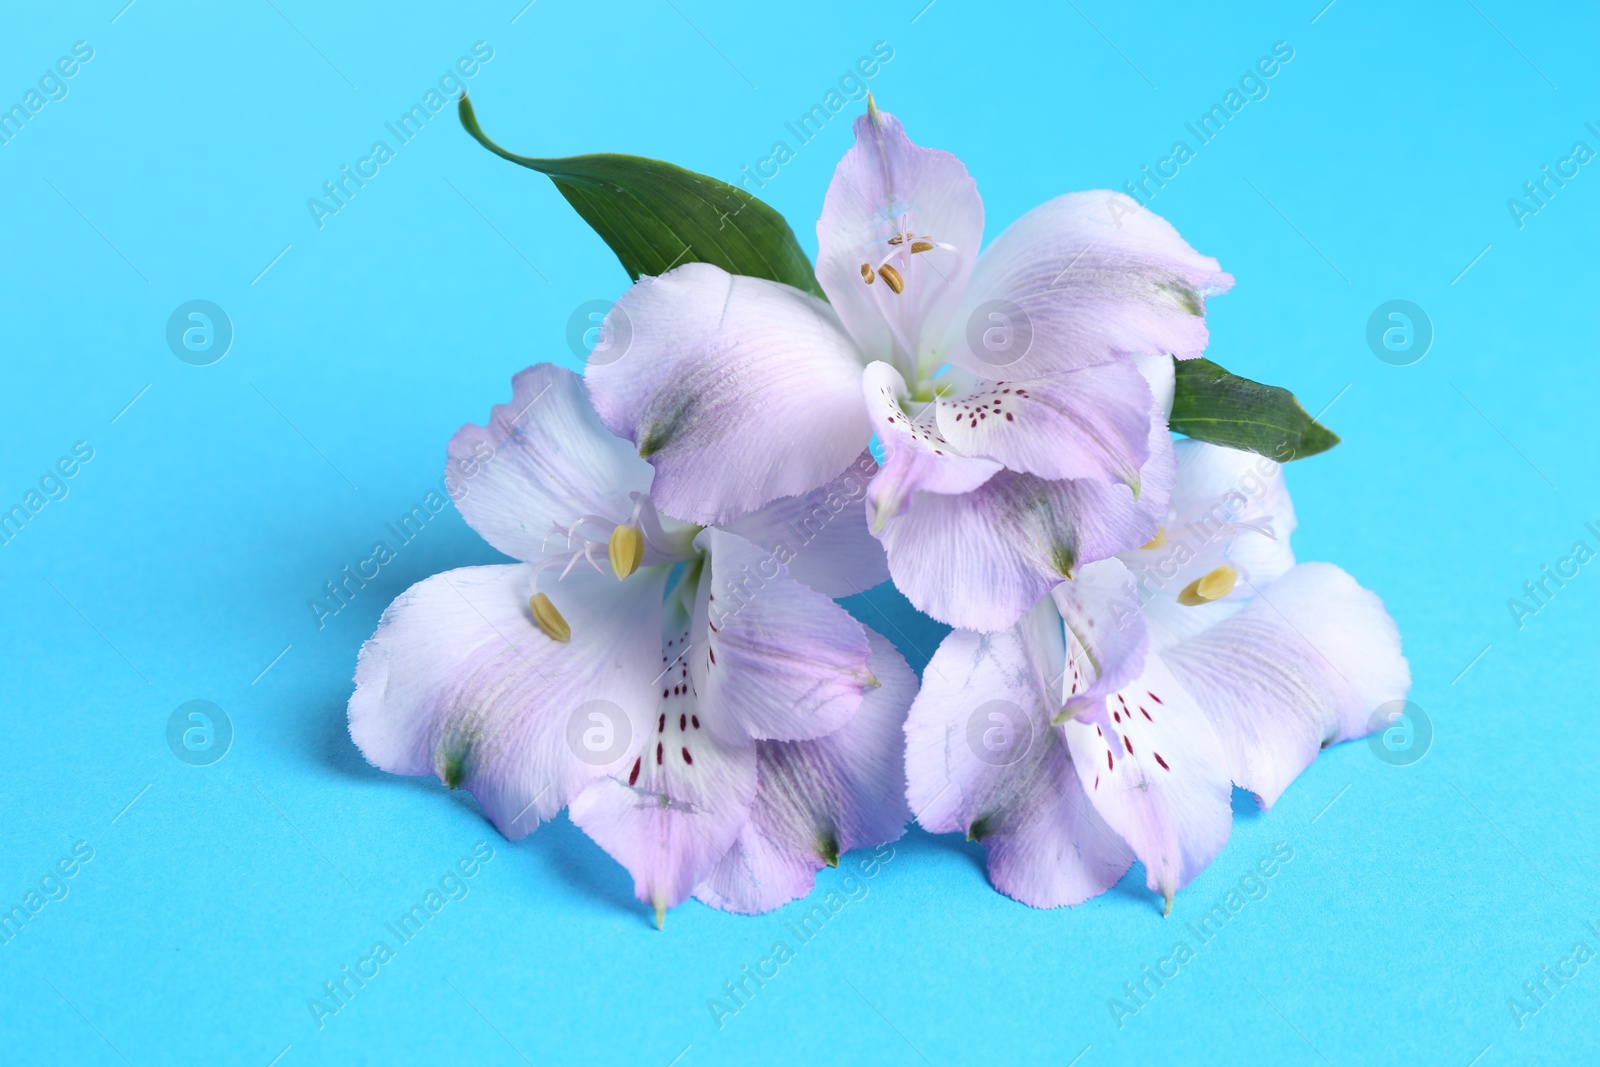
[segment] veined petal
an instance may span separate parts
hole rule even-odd
[[[904,514],[887,521],[881,533],[894,583],[918,609],[951,626],[982,632],[1003,630],[1080,565],[1102,559],[1153,537],[1157,523],[1127,486],[1086,480],[1048,481],[1026,474],[1003,470],[971,492],[956,495],[916,492]]]
[[[696,538],[708,557],[695,619],[694,642],[687,665],[710,728],[730,744],[753,740],[803,740],[824,736],[847,724],[860,706],[864,693],[876,683],[869,666],[869,647],[863,626],[830,598],[793,579],[779,560],[746,539],[712,527]]]
[[[1020,377],[1036,377],[1071,367],[1091,365],[1137,354],[1171,353],[1189,359],[1204,351],[1208,338],[1204,315],[1205,296],[1227,290],[1233,282],[1214,259],[1196,253],[1167,222],[1120,193],[1093,191],[1058,196],[1024,215],[993,241],[980,258],[950,328],[951,360],[980,373],[994,372],[994,354],[972,348],[967,325],[1000,308],[1015,330],[1027,332],[1023,342],[1006,346],[1006,373]]]
[[[800,291],[768,280],[733,275],[708,264],[692,263],[655,278],[643,278],[620,298],[611,315],[626,317],[632,341],[614,361],[588,365],[585,382],[604,425],[632,441],[657,472],[651,495],[661,510],[673,517],[702,524],[725,522],[780,497],[805,493],[837,477],[865,448],[872,432],[858,392],[862,362],[827,303]]]
[[[808,493],[782,498],[720,527],[765,549],[788,567],[791,577],[830,597],[842,597],[862,592],[888,580],[887,560],[881,545],[870,533],[863,505],[868,484],[880,469],[869,451],[864,451],[838,478]]]
[[[1059,729],[1049,722],[1057,707],[1064,663],[1063,631],[1050,603],[1043,602],[1007,631],[986,636],[957,630],[947,636],[929,664],[906,726],[908,797],[921,825],[933,832],[963,831],[986,846],[991,879],[998,890],[1033,907],[1050,907],[1080,903],[1114,885],[1132,863],[1132,855],[1085,797]]]
[[[917,690],[917,679],[890,642],[868,629],[872,671],[881,684],[868,692],[855,716],[842,728],[816,740],[791,742],[765,741],[758,745],[758,791],[750,819],[711,877],[695,891],[698,898],[713,906],[741,913],[765,912],[810,892],[817,872],[824,864],[834,865],[845,851],[899,839],[908,820],[903,759],[905,714]]]
[[[904,511],[913,493],[920,491],[957,495],[978,488],[1003,467],[993,459],[965,456],[941,436],[934,411],[924,410],[917,419],[909,415],[900,402],[907,390],[902,374],[891,365],[876,361],[868,366],[861,380],[867,408],[886,460],[867,490],[875,528]]]
[[[569,528],[580,516],[595,515],[619,522],[627,518],[633,506],[629,493],[648,491],[653,473],[628,444],[605,428],[593,411],[581,379],[575,372],[541,363],[514,375],[512,401],[494,406],[487,427],[468,423],[449,441],[447,471],[456,505],[468,523],[498,550],[519,560],[534,561],[566,543],[559,533],[551,540],[555,527]]]
[[[756,788],[756,750],[753,744],[729,744],[688,718],[699,713],[693,696],[674,694],[660,703],[660,711],[634,764],[623,774],[597,779],[570,802],[571,820],[632,873],[638,899],[655,907],[658,916],[683,901],[716,867],[748,819]]]
[[[1112,722],[1105,725],[1073,720],[1064,725],[1066,739],[1089,796],[1102,817],[1123,838],[1146,867],[1148,888],[1161,893],[1169,905],[1173,895],[1209,864],[1225,844],[1231,832],[1231,792],[1226,757],[1213,728],[1192,697],[1176,679],[1158,654],[1150,653],[1141,676],[1110,699]]]
[[[558,584],[548,572],[540,580],[571,629],[571,640],[558,643],[535,626],[529,607],[535,573],[524,564],[462,568],[435,575],[409,588],[386,609],[374,635],[361,648],[349,710],[351,736],[371,763],[394,774],[435,775],[451,787],[465,787],[508,839],[523,836],[563,807],[588,781],[618,768],[641,742],[660,633],[662,579],[644,572],[623,583],[608,574],[577,571]],[[589,728],[607,731],[605,744],[580,750],[572,742]]]
[[[1131,360],[1060,372],[1045,378],[1001,381],[981,380],[959,395],[937,401],[937,427],[946,441],[963,454],[993,458],[1012,470],[1030,473],[1046,479],[1087,478],[1138,485],[1140,468],[1147,458],[1154,403],[1146,380]]]
[[[1221,623],[1166,650],[1163,655],[1213,725],[1225,751],[1232,781],[1256,794],[1263,808],[1269,807],[1326,745],[1368,734],[1370,716],[1385,703],[1404,699],[1410,684],[1409,668],[1401,653],[1398,631],[1378,598],[1333,564],[1303,563],[1260,590],[1254,600]]]
[[[1148,645],[1148,637],[1133,577],[1124,564],[1113,558],[1083,566],[1070,581],[1054,587],[1050,595],[1069,635],[1068,652],[1062,711],[1096,723],[1106,718],[1105,699],[1139,677]]]
[[[938,344],[977,258],[983,231],[983,205],[972,179],[956,156],[910,143],[899,120],[869,103],[869,111],[854,122],[856,141],[837,165],[818,224],[817,278],[846,328],[869,359],[887,359],[911,369]],[[879,266],[887,266],[893,275],[880,274]]]

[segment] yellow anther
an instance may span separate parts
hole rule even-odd
[[[529,605],[535,622],[546,635],[558,642],[568,642],[572,634],[570,626],[547,595],[541,592],[530,598]]]
[[[888,238],[887,243],[892,246],[899,246],[904,240],[904,235],[900,233],[897,233],[889,238]]]
[[[1179,603],[1189,607],[1217,600],[1227,595],[1234,589],[1239,573],[1229,565],[1222,565],[1191,583],[1178,594]]]
[[[910,252],[914,253],[918,253],[927,251],[933,249],[935,246],[932,242],[924,240],[916,240],[911,246]]]
[[[904,285],[902,277],[894,267],[887,265],[878,268],[877,273],[885,282],[895,294],[903,293]]]
[[[644,544],[644,538],[639,528],[629,525],[618,525],[613,529],[608,542],[608,555],[614,572],[619,580],[626,578],[637,570],[642,559]]]
[[[861,275],[864,282],[869,285],[873,283],[875,279],[873,271],[870,264],[863,262],[860,268]]]
[[[1151,550],[1163,547],[1167,541],[1166,532],[1164,527],[1158,527],[1157,534],[1140,548],[1144,550]]]

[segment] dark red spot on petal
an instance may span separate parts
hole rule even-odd
[[[680,714],[680,725],[679,723],[680,732],[685,730],[688,726],[686,721],[687,717],[685,714]]]
[[[666,716],[664,712],[660,714],[658,724],[658,732],[664,732]]]
[[[662,743],[658,742],[656,753],[656,762],[658,766],[662,764],[663,754],[663,747]]]
[[[1139,710],[1144,716],[1147,720],[1153,722],[1153,720],[1148,712],[1145,708],[1141,706]]]
[[[1126,750],[1131,755],[1133,752],[1131,742],[1125,734],[1123,739]]]
[[[1165,704],[1157,695],[1152,692],[1147,691],[1147,695],[1158,704]]]
[[[1112,754],[1108,748],[1107,755],[1108,770],[1114,769],[1114,764]]]
[[[683,747],[681,751],[684,760],[686,764],[692,765],[693,761],[691,756],[687,747]]]
[[[631,771],[628,781],[629,786],[633,786],[637,782],[641,769],[642,757],[636,759]]]
[[[1159,753],[1155,753],[1154,757],[1160,766],[1165,770],[1170,771],[1170,768],[1164,759],[1160,755]]]
[[[700,729],[700,724],[697,715],[692,715],[691,720],[692,724],[695,729]]]

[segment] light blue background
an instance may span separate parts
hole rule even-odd
[[[11,104],[80,39],[95,56],[0,153],[0,503],[9,506],[80,439],[95,456],[1,553],[0,900],[9,909],[81,838],[95,856],[0,954],[0,1060],[85,1063],[624,1062],[648,1064],[1078,1062],[1497,1064],[1594,1061],[1600,962],[1591,962],[1520,1028],[1506,1002],[1600,923],[1596,698],[1600,563],[1591,563],[1519,630],[1505,602],[1600,522],[1594,412],[1599,164],[1590,164],[1519,230],[1505,202],[1600,122],[1594,6],[1448,1],[1403,11],[1368,0],[1237,5],[985,4],[956,0],[763,5],[706,0],[607,3],[341,4],[103,0],[7,6],[0,35],[0,103]],[[1139,872],[1078,909],[1034,912],[990,890],[975,846],[913,832],[854,901],[719,1030],[705,1002],[765,955],[801,907],[745,919],[687,903],[656,934],[625,873],[563,819],[516,845],[501,841],[467,797],[370,770],[347,739],[343,713],[356,651],[390,598],[429,573],[497,558],[448,510],[319,633],[306,603],[439,481],[448,435],[508,396],[511,373],[540,359],[577,363],[564,338],[573,308],[620,293],[626,276],[545,179],[490,157],[442,113],[320,231],[304,204],[481,39],[495,56],[469,83],[486,129],[531,154],[634,151],[734,181],[877,40],[895,51],[870,86],[918,141],[957,152],[978,180],[993,234],[1048,196],[1132,179],[1281,39],[1296,56],[1151,204],[1239,279],[1210,309],[1214,359],[1241,373],[1290,387],[1346,438],[1341,448],[1292,467],[1300,558],[1335,560],[1381,594],[1399,623],[1435,742],[1419,764],[1390,767],[1360,743],[1327,752],[1265,815],[1243,804],[1230,845],[1162,920]],[[496,854],[455,901],[319,1031],[305,1004],[481,840]],[[1119,1030],[1106,1004],[1281,841],[1294,855],[1254,901]],[[849,128],[841,114],[761,191],[814,249],[813,221]],[[1379,362],[1364,342],[1368,313],[1393,297],[1420,303],[1437,331],[1426,359],[1403,369]],[[172,309],[195,297],[221,304],[237,331],[227,358],[207,368],[180,363],[163,341]],[[168,714],[191,698],[225,707],[237,734],[227,758],[207,768],[179,763],[164,740]],[[938,632],[900,620],[908,654],[930,653]]]

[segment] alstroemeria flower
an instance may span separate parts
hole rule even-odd
[[[1114,885],[1137,858],[1145,865],[1148,886],[1170,901],[1223,848],[1231,830],[1231,786],[1251,790],[1266,809],[1325,746],[1370,733],[1369,718],[1382,704],[1405,697],[1410,679],[1395,627],[1379,599],[1329,563],[1295,564],[1287,541],[1295,521],[1278,466],[1260,457],[1192,441],[1178,442],[1178,478],[1163,531],[1144,547],[1083,568],[1075,581],[1059,585],[1011,629],[994,635],[953,631],[934,655],[907,723],[909,799],[931,831],[963,831],[986,845],[991,880],[1000,891],[1038,908],[1079,903]]]
[[[470,479],[457,505],[468,522],[494,547],[523,563],[457,569],[422,580],[396,599],[361,652],[349,710],[351,734],[371,763],[396,774],[437,775],[447,786],[469,789],[502,834],[517,839],[568,805],[572,819],[634,875],[637,896],[661,914],[695,892],[719,906],[746,911],[767,910],[809,891],[815,871],[846,849],[896,838],[905,824],[900,727],[917,682],[896,651],[832,600],[883,579],[883,555],[867,532],[858,502],[872,461],[810,496],[779,500],[729,526],[700,528],[662,516],[652,498],[652,468],[598,422],[577,374],[541,364],[516,375],[512,401],[494,408],[488,426],[464,426],[448,446],[452,472]]]
[[[1102,191],[1062,195],[1025,214],[979,255],[985,212],[975,184],[956,156],[910,143],[899,121],[870,104],[828,190],[818,226],[817,279],[830,302],[781,284],[692,263],[635,284],[613,310],[613,327],[632,336],[627,352],[585,372],[602,421],[632,441],[657,470],[655,496],[664,511],[699,522],[725,521],[780,495],[801,493],[831,479],[877,435],[887,460],[868,491],[873,520],[884,542],[895,582],[918,608],[948,623],[985,631],[1006,627],[1073,568],[1149,539],[1166,503],[1158,471],[1168,435],[1153,433],[1153,398],[1134,356],[1196,357],[1207,344],[1204,297],[1232,285],[1215,261],[1192,250],[1170,225],[1121,194]]]

